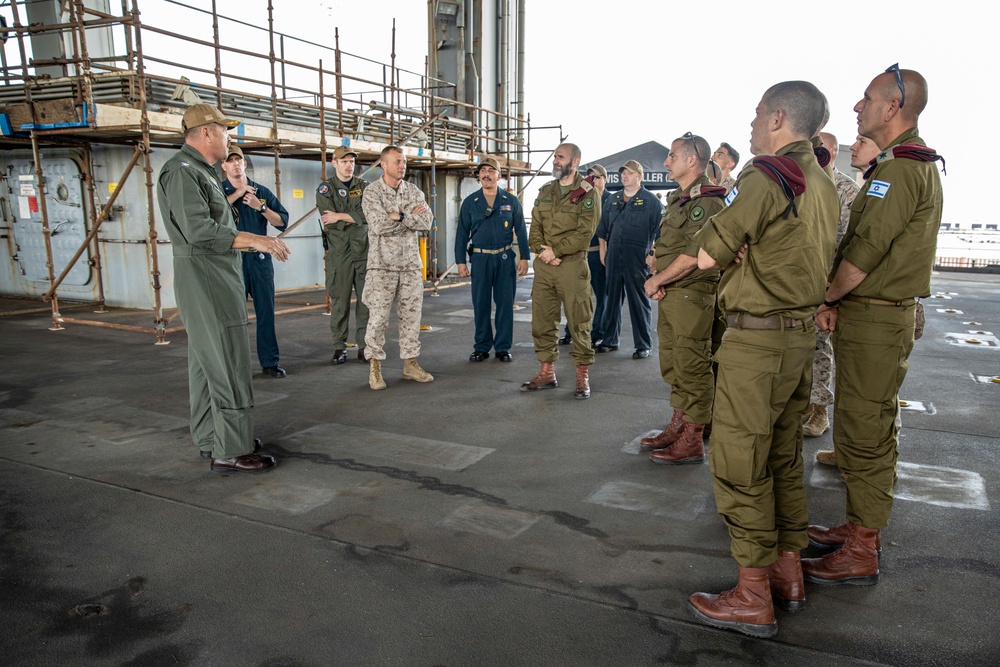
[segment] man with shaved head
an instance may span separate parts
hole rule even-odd
[[[813,380],[810,404],[803,418],[803,432],[806,437],[818,437],[829,429],[828,408],[833,402],[831,383],[833,372],[833,351],[829,332],[818,332],[815,355],[813,361]],[[837,169],[835,165],[839,150],[839,146],[836,136],[827,132],[821,132],[819,136],[823,146],[829,154],[829,164],[832,170],[841,207],[836,241],[838,246],[846,231],[850,216],[851,206],[859,190],[857,183],[853,179]]]
[[[742,170],[723,210],[710,218],[697,235],[699,270],[725,268],[719,286],[719,303],[728,324],[716,356],[718,371],[709,459],[717,508],[729,530],[732,554],[739,567],[738,586],[721,594],[696,593],[690,597],[690,607],[699,622],[766,638],[777,632],[773,603],[794,612],[806,603],[799,554],[807,545],[808,519],[803,474],[801,416],[809,401],[815,334],[813,314],[823,298],[830,259],[833,255],[839,206],[834,184],[818,165],[811,142],[826,107],[826,98],[812,83],[790,80],[773,86],[764,93],[751,126],[751,152],[758,157]]]
[[[823,305],[817,311],[817,327],[832,332],[837,369],[833,435],[837,461],[847,485],[846,522],[836,527],[809,526],[809,543],[838,550],[822,558],[802,561],[806,580],[827,585],[873,585],[879,578],[880,530],[887,525],[892,507],[898,440],[898,391],[905,377],[914,340],[916,297],[928,297],[943,199],[940,177],[934,162],[942,158],[920,138],[916,123],[927,102],[927,82],[918,72],[893,66],[874,78],[855,107],[859,132],[883,148],[865,174],[865,182],[853,205],[848,229],[837,251]]]

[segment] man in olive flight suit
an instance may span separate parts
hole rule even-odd
[[[321,183],[316,192],[316,205],[321,217],[322,232],[324,237],[327,292],[331,300],[330,326],[334,349],[331,364],[344,364],[347,360],[347,346],[352,288],[355,295],[355,340],[358,346],[358,360],[365,361],[364,342],[370,312],[360,297],[364,291],[368,254],[368,226],[362,206],[363,191],[370,183],[354,175],[358,153],[346,146],[340,146],[332,153],[331,164],[335,171],[334,175]]]
[[[775,84],[764,93],[752,122],[751,151],[758,157],[742,171],[728,199],[730,204],[707,222],[697,236],[700,269],[725,268],[719,287],[720,305],[728,323],[716,358],[719,366],[713,420],[712,445],[709,456],[716,504],[731,536],[731,551],[740,568],[738,586],[719,595],[696,593],[690,597],[691,610],[700,622],[767,638],[777,631],[773,602],[793,612],[805,603],[799,552],[807,545],[808,519],[803,474],[801,416],[809,402],[815,334],[813,313],[824,297],[828,260],[833,251],[840,206],[834,184],[818,165],[809,140],[826,110],[826,98],[815,86],[802,80]]]
[[[698,247],[693,237],[711,217],[723,209],[727,189],[712,184],[705,174],[710,146],[704,138],[690,134],[674,140],[664,164],[671,179],[680,186],[667,196],[667,207],[661,222],[660,235],[655,247],[656,271],[645,283],[645,294],[659,302],[657,325],[661,376],[671,386],[670,401],[673,413],[667,428],[658,435],[640,440],[641,448],[651,450],[650,461],[663,464],[701,463],[704,459],[704,428],[711,420],[715,386],[711,355],[712,328],[719,274],[718,270],[701,270],[697,268]]]
[[[495,349],[497,361],[510,362],[514,359],[510,351],[513,340],[513,309],[517,277],[527,274],[529,250],[526,226],[520,201],[513,194],[499,188],[498,181],[501,175],[499,162],[493,158],[484,158],[476,171],[483,188],[470,195],[463,201],[456,230],[454,250],[459,277],[470,277],[469,263],[471,264],[472,292],[475,326],[474,350],[468,360],[479,363],[490,357],[490,348]],[[490,321],[492,306],[495,302],[495,331]],[[515,235],[520,259],[514,252]]]
[[[914,343],[915,297],[927,297],[944,200],[936,160],[943,159],[920,138],[916,125],[928,99],[926,79],[914,70],[900,70],[896,64],[872,80],[856,107],[859,134],[870,138],[882,149],[865,174],[865,183],[852,205],[849,226],[837,252],[823,304],[817,311],[817,325],[824,331],[832,331],[837,371],[833,431],[836,459],[847,485],[846,523],[835,527],[809,526],[809,542],[819,547],[838,548],[833,554],[801,562],[807,581],[829,585],[872,585],[879,579],[880,530],[887,525],[892,508],[898,441],[898,391],[908,370],[908,358]]]
[[[176,301],[188,334],[189,386],[192,437],[204,456],[210,457],[212,472],[264,472],[276,464],[274,457],[254,453],[256,445],[252,428],[253,398],[245,288],[239,249],[250,248],[269,254],[280,261],[286,261],[290,250],[281,239],[238,231],[214,165],[227,158],[229,138],[227,129],[238,124],[209,104],[195,104],[183,114],[184,147],[165,163],[158,177],[157,199],[162,219],[172,243]]]
[[[536,253],[532,294],[532,332],[536,354],[541,366],[535,377],[521,385],[522,392],[558,387],[553,364],[560,356],[557,347],[560,306],[564,309],[572,339],[571,355],[576,367],[575,399],[590,398],[589,367],[595,358],[590,336],[593,307],[587,252],[601,215],[600,192],[593,184],[593,177],[584,178],[577,172],[582,154],[575,144],[566,143],[558,146],[553,155],[553,180],[543,185],[534,204],[528,245]]]

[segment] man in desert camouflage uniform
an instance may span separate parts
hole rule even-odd
[[[369,319],[365,339],[365,354],[370,363],[369,385],[374,390],[386,389],[386,384],[381,373],[381,363],[386,357],[383,347],[392,303],[396,301],[399,320],[400,357],[404,360],[403,379],[429,383],[435,378],[419,366],[416,359],[420,351],[419,334],[423,295],[419,246],[419,232],[429,230],[433,221],[433,216],[419,187],[403,180],[406,170],[406,158],[401,147],[390,145],[381,151],[380,164],[383,176],[363,190],[362,207],[368,226],[369,243],[368,266],[362,300],[369,310]]]
[[[828,406],[832,405],[834,397],[831,389],[833,374],[833,350],[829,332],[817,332],[816,348],[813,363],[813,375],[810,404],[803,416],[803,432],[806,437],[818,437],[829,429]],[[859,190],[857,183],[850,177],[835,168],[835,164],[839,151],[839,147],[836,136],[827,132],[820,132],[820,137],[823,145],[830,154],[830,162],[841,207],[836,242],[838,247],[846,231],[850,217],[851,206]]]

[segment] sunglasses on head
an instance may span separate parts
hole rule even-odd
[[[898,62],[885,70],[885,73],[894,72],[897,84],[901,93],[901,98],[899,107],[903,108],[905,101],[905,90]]]
[[[697,159],[700,164],[701,158],[700,153],[698,149],[697,143],[695,140],[695,136],[691,132],[687,132],[680,137],[690,143],[695,153]]]

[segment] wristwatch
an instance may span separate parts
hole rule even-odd
[[[266,203],[264,203],[262,202],[260,211],[258,212],[262,213],[266,212],[268,210],[267,207]]]

